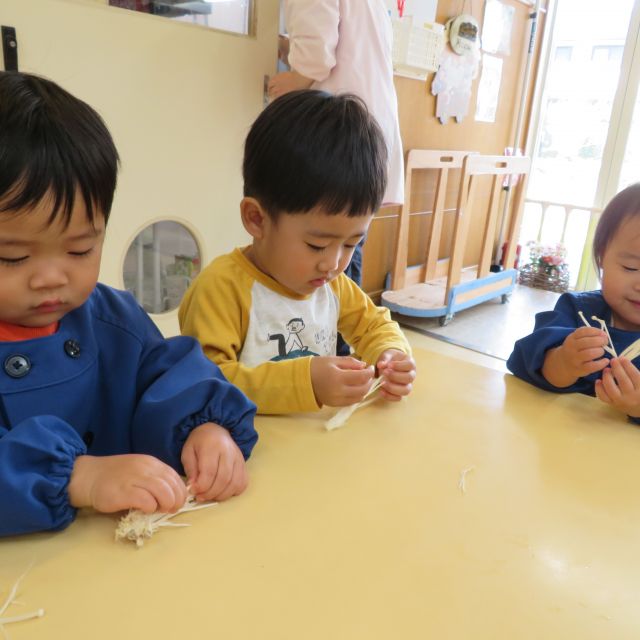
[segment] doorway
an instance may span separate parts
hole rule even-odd
[[[542,85],[537,104],[538,119],[531,124],[535,132],[532,148],[532,167],[520,237],[526,263],[528,248],[563,246],[568,264],[570,289],[584,290],[597,287],[597,277],[591,265],[590,243],[599,214],[605,204],[617,191],[621,183],[629,184],[640,177],[640,153],[632,140],[640,141],[640,116],[634,120],[635,134],[631,128],[631,119],[623,115],[636,103],[637,83],[637,62],[638,16],[640,5],[639,0],[612,0],[606,3],[595,0],[558,0],[549,3],[551,30],[550,46],[541,69]]]

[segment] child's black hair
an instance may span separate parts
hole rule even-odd
[[[304,90],[287,93],[269,105],[254,122],[246,139],[243,165],[244,195],[256,198],[269,215],[275,218],[281,213],[305,213],[319,206],[327,214],[345,213],[351,217],[374,212],[380,207],[386,186],[387,151],[382,132],[362,101],[357,97],[349,94],[333,95],[321,91]]]
[[[31,74],[0,71],[0,213],[32,208],[46,196],[52,196],[51,224],[61,213],[65,226],[69,222],[77,189],[83,198],[89,219],[92,224],[99,212],[107,223],[116,185],[119,158],[113,140],[103,120],[91,107],[51,81]]]
[[[629,217],[640,214],[640,183],[635,183],[619,192],[607,205],[603,211],[598,222],[594,236],[593,245],[593,255],[597,267],[601,268],[604,255],[607,247],[615,234],[624,221]]]

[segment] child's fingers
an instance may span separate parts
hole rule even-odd
[[[603,385],[601,380],[597,380],[595,384],[595,389],[596,397],[603,402],[607,404],[612,404],[612,401],[604,390]]]
[[[407,382],[410,382],[414,380],[416,376],[416,367],[414,359],[408,356],[401,360],[397,360],[390,362],[387,368],[381,373],[386,377],[392,377],[398,375],[408,376]]]
[[[397,371],[395,369],[391,369],[384,372],[383,376],[385,381],[397,384],[404,385],[411,384],[415,379],[415,370],[410,370],[405,372]]]
[[[580,358],[586,360],[601,357],[604,353],[604,347],[609,343],[605,333],[597,329],[584,327],[584,334],[581,329],[569,335],[563,344],[562,349],[568,354],[579,354]],[[589,357],[585,357],[583,353],[588,350],[593,350]]]
[[[620,391],[624,394],[630,393],[634,391],[634,384],[628,372],[621,361],[618,359],[611,359],[611,371],[616,384]]]
[[[398,384],[393,382],[389,380],[385,380],[385,381],[381,388],[384,392],[391,395],[400,397],[405,396],[410,394],[412,390],[412,383],[402,384]]]
[[[389,365],[393,359],[393,352],[384,352],[379,358],[376,363],[376,367],[380,370],[385,368],[389,366]]]
[[[344,406],[356,403],[362,401],[369,391],[371,384],[364,384],[366,385],[348,386],[342,387],[342,401],[339,406]]]
[[[199,500],[211,500],[219,497],[227,488],[231,481],[233,474],[233,465],[234,461],[233,456],[227,455],[218,457],[218,463],[216,473],[213,482],[207,490],[197,496]]]
[[[387,370],[400,371],[406,372],[411,371],[415,371],[416,367],[415,362],[412,357],[406,356],[403,358],[390,361],[387,366]]]
[[[345,406],[362,401],[369,391],[373,382],[370,380],[360,384],[346,384],[341,379],[334,389],[333,406]]]
[[[135,486],[130,490],[128,497],[128,504],[127,508],[134,509],[138,509],[147,514],[153,513],[158,510],[158,503],[154,497],[149,491],[142,487]]]
[[[197,499],[202,500],[201,496],[208,492],[214,483],[218,469],[220,455],[219,451],[214,449],[204,452],[200,452],[198,460],[198,473],[196,481],[191,487],[191,493],[197,497]]]
[[[355,370],[359,371],[369,369],[366,363],[351,356],[345,356],[336,358],[336,366],[341,370]]]
[[[135,495],[139,497],[143,506],[135,508],[140,508],[146,513],[151,513],[156,511],[167,512],[173,505],[173,497],[171,489],[164,483],[156,478],[152,479],[141,479],[139,483],[133,485],[131,492],[132,498]],[[146,493],[148,497],[143,497],[138,491]]]
[[[378,360],[377,365],[378,367],[381,364],[388,364],[391,362],[395,363],[407,360],[412,360],[410,356],[406,353],[402,351],[395,349],[391,349],[382,353]]]
[[[588,337],[577,339],[575,342],[576,347],[581,350],[589,348],[599,348],[601,349],[608,344],[608,340],[605,338],[599,337]]]
[[[184,505],[188,497],[188,491],[186,486],[184,482],[180,476],[176,473],[177,474],[172,474],[168,480],[173,490],[175,497],[175,507],[172,511],[178,510],[180,508]]]
[[[615,403],[621,396],[621,392],[617,385],[613,375],[611,369],[607,368],[603,372],[601,380],[601,385],[604,391],[609,398],[612,403]]]
[[[386,359],[384,360],[379,360],[376,364],[376,368],[379,375],[383,375],[385,371],[389,369],[391,362],[390,360]]]
[[[595,360],[602,358],[605,353],[603,347],[593,347],[585,349],[578,349],[577,354],[581,361],[585,362]]]
[[[397,402],[401,400],[406,394],[402,394],[395,393],[387,389],[386,385],[384,385],[379,390],[380,394],[384,399],[388,401]]]
[[[147,490],[153,496],[157,503],[158,510],[162,512],[174,512],[183,505],[184,500],[180,501],[179,492],[178,488],[172,484],[171,480],[164,477],[156,476],[145,481],[140,487]]]
[[[609,364],[610,360],[607,358],[600,358],[602,359],[585,361],[580,365],[582,369],[582,375],[588,375],[596,372],[601,371],[606,368]]]
[[[620,365],[625,372],[629,379],[632,383],[635,389],[640,389],[640,372],[634,364],[627,358],[622,357],[618,359]]]
[[[347,370],[341,371],[339,377],[340,381],[343,385],[352,387],[359,386],[369,387],[374,377],[374,371],[373,367],[367,367],[366,369],[358,370]]]
[[[188,439],[183,448],[181,454],[181,460],[187,480],[187,484],[192,484],[197,479],[198,469],[198,462],[197,453],[195,449]]]
[[[594,327],[584,327],[580,327],[568,336],[576,340],[581,340],[590,338],[597,339],[602,343],[601,341],[604,340],[604,344],[608,343],[608,338],[605,332],[598,328]]]
[[[245,491],[249,483],[248,473],[244,459],[238,457],[234,465],[234,480],[231,485],[233,489],[233,491],[229,497],[239,495]],[[226,495],[221,499],[227,499]]]
[[[344,384],[342,388],[345,395],[353,402],[361,400],[370,390],[374,382],[374,378],[372,378],[364,381],[364,382],[352,384]]]
[[[241,493],[246,489],[247,483],[247,479],[244,461],[234,458],[230,480],[225,488],[214,496],[215,499],[219,501],[223,501]]]

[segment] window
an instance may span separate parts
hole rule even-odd
[[[591,59],[597,63],[613,63],[617,68],[620,65],[624,49],[623,45],[598,45],[593,47]]]
[[[131,292],[147,312],[159,314],[176,309],[191,282],[199,272],[201,264],[200,252],[195,239],[189,230],[179,223],[171,221],[161,221],[149,225],[136,236],[126,253],[123,271],[124,287]]]
[[[572,57],[573,47],[567,46],[558,46],[555,51],[554,59],[558,62],[570,62]]]

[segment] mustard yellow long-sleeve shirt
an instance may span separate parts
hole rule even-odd
[[[391,320],[387,309],[376,307],[369,298],[356,284],[343,274],[307,296],[296,295],[262,272],[246,257],[241,249],[235,249],[232,253],[219,257],[209,264],[190,286],[179,309],[181,332],[199,339],[207,356],[219,366],[227,378],[257,404],[259,413],[272,414],[312,411],[320,408],[315,396],[311,380],[310,363],[313,355],[330,356],[336,355],[336,340],[338,330],[363,361],[374,365],[382,352],[391,348],[410,353],[410,346],[397,324]]]

